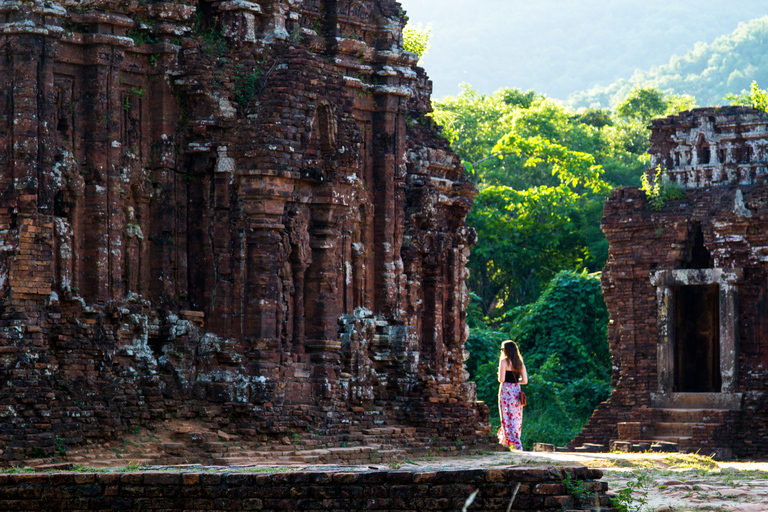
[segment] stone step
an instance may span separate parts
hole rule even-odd
[[[721,409],[656,409],[656,415],[659,421],[666,422],[684,422],[707,423],[723,423],[726,419],[730,411]]]
[[[678,445],[678,451],[684,451],[693,446],[692,442],[693,438],[690,436],[684,436],[670,435],[666,436],[660,435],[655,435],[652,441],[670,443],[674,443]]]
[[[655,438],[651,440],[615,440],[611,442],[609,448],[611,452],[634,453],[652,452],[665,453],[676,453],[680,451],[680,447],[677,442],[677,438],[667,438],[663,439]]]
[[[214,465],[228,466],[241,464],[245,464],[254,461],[254,458],[246,457],[213,457],[212,461]]]
[[[291,459],[292,461],[305,463],[312,464],[320,464],[326,462],[325,458],[318,456],[292,456]]]
[[[696,429],[704,426],[705,424],[701,423],[675,422],[656,422],[654,425],[654,437],[681,436],[692,436]]]

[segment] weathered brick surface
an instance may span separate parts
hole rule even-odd
[[[264,511],[308,510],[459,511],[473,491],[480,491],[468,510],[509,510],[513,497],[512,510],[560,511],[565,510],[600,510],[613,512],[600,471],[583,468],[550,468],[532,471],[522,468],[495,470],[455,470],[432,473],[436,480],[419,478],[420,473],[393,472],[306,473],[302,472],[270,474],[239,473],[211,474],[186,473],[98,474],[84,481],[78,473],[24,475],[25,479],[0,478],[0,509],[5,510],[102,510],[151,511],[157,510]],[[568,494],[562,482],[566,475],[589,491],[590,496],[573,496]]]
[[[666,203],[660,211],[653,210],[642,192],[634,188],[616,189],[604,206],[603,228],[610,244],[609,260],[603,272],[603,292],[611,317],[608,340],[613,358],[613,394],[608,401],[600,405],[574,444],[597,443],[607,447],[611,439],[653,439],[666,421],[667,428],[688,428],[681,441],[681,448],[709,454],[718,451],[744,456],[768,454],[768,420],[764,405],[768,392],[766,379],[768,318],[765,314],[768,252],[768,167],[768,114],[743,107],[699,109],[653,122],[651,140],[652,165],[667,168],[671,180],[680,183],[685,191],[684,198]],[[722,387],[716,390],[709,406],[696,405],[704,410],[695,423],[691,411],[662,403],[676,391],[660,372],[664,338],[673,334],[660,332],[660,290],[652,281],[653,273],[689,268],[697,230],[702,234],[703,246],[711,257],[710,269],[741,269],[731,281],[720,281],[720,344],[729,336],[722,328],[735,328],[733,353],[721,359]],[[724,309],[723,293],[736,295],[735,315]],[[732,398],[727,408],[717,401],[727,393]]]
[[[1,0],[0,47],[8,57],[0,66],[0,195],[0,378],[4,386],[0,407],[0,447],[6,460],[17,460],[36,447],[51,453],[57,439],[69,446],[121,435],[132,427],[174,418],[195,418],[250,439],[296,431],[338,436],[371,427],[407,424],[401,443],[475,442],[488,431],[487,408],[477,404],[464,370],[466,257],[475,235],[463,225],[475,193],[456,157],[425,120],[431,86],[414,55],[401,50],[402,10],[394,0],[207,2],[131,4],[107,1],[70,8],[59,2]]]

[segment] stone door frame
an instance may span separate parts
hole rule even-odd
[[[651,402],[656,407],[704,407],[728,409],[740,409],[741,395],[737,393],[738,377],[738,285],[743,282],[743,272],[741,268],[715,269],[686,269],[653,271],[650,275],[650,281],[657,289],[657,311],[658,333],[657,356],[657,376],[658,380],[657,393],[651,393]],[[674,358],[673,321],[674,317],[672,295],[674,286],[696,286],[698,285],[718,285],[719,290],[720,340],[720,366],[722,381],[720,393],[674,393]]]

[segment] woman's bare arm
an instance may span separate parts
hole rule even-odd
[[[523,385],[528,383],[528,379],[527,372],[525,365],[523,364],[520,382],[518,383]]]
[[[503,383],[504,381],[506,365],[506,359],[502,357],[500,357],[498,372],[498,381],[499,383]]]

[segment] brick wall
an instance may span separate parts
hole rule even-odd
[[[514,494],[513,510],[549,511],[592,510],[599,503],[600,511],[614,512],[606,495],[607,483],[599,481],[602,472],[593,469],[548,467],[424,472],[392,471],[342,472],[232,473],[159,472],[151,473],[100,473],[0,474],[0,508],[13,511],[40,510],[52,511],[97,510],[151,511],[194,510],[218,511],[257,510],[263,511],[310,510],[460,511],[467,499],[474,491],[480,490],[469,510],[507,510]],[[562,482],[567,474],[593,496],[583,501],[568,493]]]

